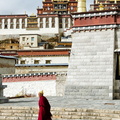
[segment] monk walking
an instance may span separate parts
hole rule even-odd
[[[39,94],[39,103],[38,101],[39,105],[39,111],[38,120],[53,120],[51,118],[52,114],[50,113],[50,109],[51,107],[46,97],[43,96],[43,91],[39,92],[38,96]]]

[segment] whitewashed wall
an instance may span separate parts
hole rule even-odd
[[[15,28],[16,24],[16,20],[14,17],[14,28],[12,29],[10,29],[10,19],[8,19],[8,27],[6,30],[4,27],[4,18],[2,21],[2,29],[0,29],[0,35],[7,35],[12,34],[10,35],[19,34],[46,34],[44,35],[58,34],[59,32],[59,30],[58,17],[55,17],[55,26],[53,29],[49,24],[49,28],[45,28],[45,23],[46,25],[45,18],[43,18],[43,28],[41,28],[37,30],[26,30],[27,24],[27,18],[25,18],[25,27],[23,30],[22,25],[22,20],[20,17],[19,22],[19,27],[20,25],[19,29]],[[39,18],[38,21],[38,28],[39,26],[40,22],[39,24]],[[49,22],[51,19],[52,18],[49,18]]]
[[[38,92],[42,90],[44,91],[44,95],[47,96],[56,96],[56,81],[54,80],[46,80],[42,81],[32,81],[16,82],[4,82],[3,85],[7,85],[7,87],[8,88],[4,89],[4,96],[9,97],[13,97],[22,95],[26,94],[29,95],[27,94],[32,94],[38,96]]]
[[[38,64],[45,64],[46,62],[46,60],[51,60],[51,63],[68,63],[69,61],[69,56],[38,56],[40,57],[36,56],[38,57],[22,57],[18,58],[18,63],[19,65],[21,60],[25,60],[25,64],[34,64],[34,60],[40,60],[40,63]]]
[[[20,35],[20,46],[22,47],[27,46],[34,47],[38,47],[38,42],[40,42],[39,37],[39,36],[35,34],[36,35],[31,34],[33,35],[22,34],[24,35]],[[34,40],[31,40],[31,38],[34,38]],[[24,37],[24,41],[23,39]]]

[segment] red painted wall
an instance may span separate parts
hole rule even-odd
[[[74,20],[74,24],[73,27],[77,27],[92,26],[103,25],[120,24],[120,9],[112,9],[108,10],[98,11],[93,11],[78,13],[73,13],[72,15]]]
[[[3,78],[3,82],[2,80],[3,84],[5,82],[17,82],[30,81],[37,81],[50,80],[56,80],[56,75],[37,75],[35,76],[28,76],[14,77],[7,77]]]
[[[87,26],[100,25],[114,24],[116,23],[115,20],[115,16],[98,16],[100,17],[95,17],[87,18],[89,17],[85,18],[79,18],[75,19],[74,23],[74,27],[79,26]],[[120,22],[119,18],[117,22],[120,23]]]

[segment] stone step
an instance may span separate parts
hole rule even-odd
[[[70,119],[57,119],[53,118],[52,120],[72,120]],[[88,119],[71,119],[74,120],[88,120]],[[94,119],[90,119],[89,120],[93,120]]]
[[[55,120],[119,120],[120,118],[120,110],[105,110],[93,109],[77,108],[63,108],[57,107],[53,107],[51,108],[51,112],[53,116],[54,117],[51,119]],[[0,106],[0,120],[37,120],[38,114],[38,107],[10,107]]]

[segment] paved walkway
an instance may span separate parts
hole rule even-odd
[[[92,109],[105,109],[120,110],[120,100],[85,100],[77,99],[73,99],[62,97],[47,97],[51,105],[51,107],[55,107],[70,108],[85,108],[89,109],[87,108]],[[0,104],[0,106],[24,106],[37,107],[38,105],[38,99],[37,97],[33,97],[31,98],[21,98],[13,99],[9,99],[9,102],[7,103]]]

